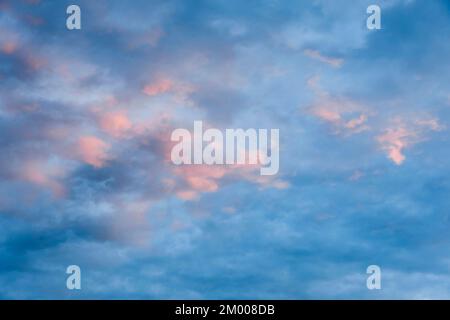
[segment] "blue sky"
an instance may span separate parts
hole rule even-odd
[[[3,0],[0,7],[0,299],[97,299],[313,299],[450,298],[450,197],[448,128],[450,116],[450,2],[445,0],[338,1],[224,0],[198,1],[97,1]],[[173,128],[191,128],[195,119],[217,128],[280,128],[280,171],[276,176],[262,177],[256,171],[224,167],[175,167],[167,158]],[[82,269],[82,291],[71,291],[66,288],[66,267],[75,264]],[[66,6],[77,3],[81,8],[82,30],[66,30]],[[374,263],[382,269],[382,290],[366,289],[366,268]],[[366,29],[367,6],[378,3],[382,11],[382,30]]]

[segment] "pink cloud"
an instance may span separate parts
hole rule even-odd
[[[28,67],[35,71],[40,69],[46,65],[47,65],[47,61],[44,58],[29,54],[25,58],[25,62]]]
[[[60,178],[64,175],[62,168],[58,167],[51,167],[37,161],[27,161],[24,165],[20,167],[20,179],[26,181],[35,185],[50,189],[55,197],[60,197],[64,196],[66,191],[65,188],[58,180]]]
[[[280,190],[284,190],[290,188],[290,183],[286,181],[280,180],[275,180],[275,181],[271,183],[271,186],[275,188]]]
[[[315,50],[307,49],[303,51],[305,55],[311,58],[327,64],[332,66],[333,67],[337,68],[341,67],[344,61],[343,59],[335,58],[322,55],[319,51]]]
[[[395,119],[393,122],[393,127],[385,129],[383,133],[376,138],[377,141],[381,147],[387,154],[389,159],[391,159],[395,164],[400,165],[405,161],[406,157],[404,154],[404,150],[426,139],[425,135],[427,131],[439,131],[444,129],[444,127],[440,125],[437,119],[423,119],[407,122],[401,119]]]
[[[185,165],[174,168],[173,173],[182,180],[185,186],[181,190],[176,193],[178,197],[183,200],[194,200],[199,197],[199,193],[208,192],[215,192],[219,190],[220,180],[222,178],[229,173],[229,168],[222,166],[196,165]]]
[[[349,129],[356,129],[361,126],[366,122],[368,118],[367,115],[363,114],[362,114],[357,118],[356,118],[349,120],[346,124],[345,122],[345,127]]]
[[[18,51],[18,49],[21,44],[19,40],[21,38],[19,33],[11,29],[5,28],[7,29],[4,29],[0,30],[0,52],[7,55],[10,55]]]
[[[173,84],[171,80],[164,78],[155,81],[145,86],[143,90],[143,93],[150,96],[155,96],[169,91],[173,88]]]
[[[333,126],[336,134],[352,134],[361,132],[369,129],[367,122],[368,122],[370,113],[366,107],[350,99],[344,97],[332,96],[329,93],[322,89],[319,83],[320,79],[317,75],[307,80],[307,86],[316,94],[316,101],[309,110],[310,113],[321,120]]]
[[[290,187],[289,183],[271,176],[260,177],[260,165],[251,165],[247,164],[241,165],[174,165],[171,160],[171,151],[176,142],[170,141],[170,137],[173,127],[167,122],[171,119],[165,116],[153,118],[151,122],[141,125],[138,123],[130,130],[130,134],[138,139],[144,144],[149,144],[163,162],[164,166],[168,170],[160,182],[162,187],[165,191],[175,195],[182,200],[191,201],[196,200],[204,193],[217,192],[225,184],[232,183],[236,181],[247,181],[265,187],[280,189],[285,189]],[[92,165],[97,158],[88,153],[88,160]]]
[[[110,146],[99,138],[92,136],[83,136],[78,140],[77,147],[77,152],[82,161],[91,165],[98,168],[102,167],[109,158],[107,152]]]
[[[173,173],[183,181],[184,186],[176,193],[178,197],[184,200],[195,200],[199,198],[200,193],[209,192],[217,192],[220,188],[222,184],[229,183],[233,181],[247,181],[258,185],[263,188],[272,188],[282,190],[290,188],[290,184],[283,180],[277,179],[273,176],[260,176],[259,165],[229,165],[225,166],[219,165],[184,165],[173,168]]]
[[[369,129],[367,123],[369,118],[366,108],[351,100],[337,97],[333,98],[327,97],[323,97],[310,108],[310,112],[316,117],[325,122],[331,124],[334,128],[336,134],[352,134],[361,132]]]
[[[186,180],[188,183],[193,189],[205,192],[213,192],[217,191],[219,187],[217,183],[214,179],[202,177],[191,176],[186,178]]]
[[[412,143],[412,138],[415,138],[416,134],[415,133],[404,128],[400,127],[401,128],[390,128],[385,131],[385,133],[377,137],[378,142],[387,153],[389,158],[397,165],[401,165],[405,159],[405,157],[402,152],[404,148],[405,148]]]
[[[341,117],[340,113],[335,110],[333,110],[327,109],[327,106],[316,106],[313,110],[313,114],[323,120],[327,122],[336,123],[340,121]]]
[[[112,136],[116,138],[123,138],[126,134],[133,126],[125,111],[120,110],[118,111],[109,112],[99,115],[99,124],[101,129]]]
[[[181,200],[190,201],[197,199],[199,195],[198,196],[198,192],[190,190],[181,190],[176,193],[177,197],[181,199]]]
[[[5,54],[10,55],[14,53],[17,49],[17,43],[12,41],[8,41],[4,43],[3,43],[1,47],[1,52]]]
[[[186,191],[201,192],[216,192],[219,188],[219,180],[223,177],[229,172],[226,167],[222,166],[196,165],[184,165],[186,166],[175,167],[174,172],[177,176],[182,178],[189,189],[182,191],[184,196],[192,196]]]

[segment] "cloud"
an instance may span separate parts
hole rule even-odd
[[[221,19],[216,19],[210,22],[211,26],[222,32],[228,33],[229,35],[233,37],[237,37],[242,36],[246,34],[248,29],[245,24],[238,22],[240,21]]]
[[[223,166],[195,165],[189,165],[185,166],[174,167],[172,171],[175,175],[183,181],[184,185],[177,193],[180,198],[186,200],[198,199],[199,193],[208,192],[218,192],[220,180],[230,171]]]
[[[420,119],[413,121],[408,121],[398,118],[393,121],[392,127],[386,128],[383,133],[377,136],[376,139],[382,149],[386,152],[388,156],[395,164],[400,165],[405,161],[406,157],[404,154],[405,149],[409,148],[416,144],[425,140],[427,131],[439,131],[444,129],[437,119]]]
[[[10,55],[14,53],[17,49],[17,43],[16,43],[12,41],[8,41],[8,42],[2,44],[1,47],[1,52],[3,52],[5,54]]]
[[[386,2],[381,33],[368,32],[365,26],[367,0],[344,7],[340,1],[266,1],[255,7],[251,2],[218,1],[193,8],[182,1],[81,1],[81,8],[96,18],[89,22],[90,32],[68,32],[64,26],[64,7],[56,0],[31,7],[22,1],[0,1],[0,171],[0,276],[1,298],[74,298],[74,293],[64,289],[65,267],[69,264],[81,264],[85,287],[75,295],[82,298],[206,298],[281,298],[363,298],[375,296],[365,288],[366,264],[381,263],[385,285],[379,297],[445,297],[446,279],[438,276],[448,269],[448,229],[449,185],[442,177],[448,170],[448,138],[440,132],[448,121],[448,61],[449,52],[447,7],[438,1]],[[188,127],[201,118],[217,128],[280,128],[281,174],[262,178],[258,166],[174,166],[170,161],[170,134],[174,128]],[[384,165],[389,160],[402,164],[414,157],[411,151],[426,139],[420,159],[402,167]],[[416,11],[424,14],[417,19],[409,19]],[[297,116],[299,104],[307,117]]]
[[[337,68],[341,67],[344,62],[344,60],[342,59],[329,57],[322,55],[319,51],[310,49],[305,49],[304,52],[305,55],[311,58],[327,64],[333,66],[331,67]]]
[[[156,47],[161,39],[164,35],[164,31],[160,28],[154,28],[153,30],[145,32],[145,31],[136,35],[134,34],[130,34],[129,39],[129,45],[128,45],[130,49],[135,49],[140,48],[144,46]]]
[[[368,116],[364,114],[362,114],[357,118],[352,119],[345,123],[345,127],[350,130],[361,129],[362,126],[367,122],[368,118]]]
[[[66,191],[64,186],[59,180],[65,175],[64,168],[53,165],[47,164],[43,164],[37,161],[30,160],[24,163],[20,168],[20,172],[19,174],[20,178],[35,185],[42,187],[47,188],[52,192],[54,196],[59,197],[64,196]]]
[[[133,127],[131,120],[129,119],[125,110],[116,110],[118,111],[107,112],[99,115],[99,124],[101,129],[112,136],[116,138],[120,138],[125,136],[128,131]]]
[[[78,139],[77,145],[77,153],[81,160],[88,164],[98,168],[101,168],[109,158],[107,152],[110,147],[110,145],[102,140],[94,136],[83,136]]]
[[[405,148],[410,145],[414,143],[413,141],[417,138],[417,133],[402,127],[398,128],[390,128],[386,129],[385,133],[377,137],[378,142],[387,153],[389,158],[398,165],[401,165],[405,159],[405,157],[402,153]]]
[[[310,114],[331,125],[333,128],[336,134],[353,134],[368,130],[369,128],[367,123],[369,119],[369,113],[368,108],[348,98],[339,96],[333,96],[321,88],[318,76],[308,79],[307,84],[310,89],[316,94],[316,100],[309,109]]]
[[[357,181],[361,179],[361,178],[365,176],[364,172],[360,171],[361,170],[357,170],[353,172],[349,178],[350,181]]]
[[[186,201],[190,201],[193,200],[198,199],[198,195],[199,196],[197,192],[192,190],[179,190],[181,191],[177,191],[176,194],[179,198]]]
[[[218,192],[222,185],[226,185],[241,182],[249,182],[264,188],[272,188],[282,190],[288,189],[291,185],[287,182],[275,176],[261,176],[259,170],[259,165],[246,165],[195,165],[175,166],[172,170],[176,178],[180,179],[184,183],[178,188],[177,195],[184,200],[189,200],[198,199],[201,193],[211,193]]]
[[[165,93],[169,91],[173,88],[173,82],[170,80],[166,78],[160,78],[162,79],[158,79],[151,83],[147,85],[143,88],[143,93],[144,93],[149,96],[154,96]]]

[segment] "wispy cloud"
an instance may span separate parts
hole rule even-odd
[[[76,149],[77,149],[77,154],[81,160],[95,167],[102,167],[105,163],[105,162],[109,157],[107,153],[110,145],[102,140],[94,136],[82,136],[78,141]]]
[[[311,58],[327,64],[333,67],[337,68],[341,67],[344,62],[344,60],[342,59],[330,57],[321,54],[319,51],[310,49],[305,49],[304,52],[305,55]]]
[[[368,108],[348,98],[337,96],[332,96],[326,91],[322,89],[319,83],[320,78],[316,76],[308,79],[307,83],[308,87],[316,94],[316,100],[308,110],[311,114],[332,126],[336,134],[352,134],[361,132],[369,129],[368,123],[369,115]]]
[[[420,142],[426,140],[426,135],[428,131],[439,131],[445,128],[439,123],[437,119],[420,119],[412,121],[408,120],[398,119],[393,120],[391,126],[385,129],[383,133],[377,136],[377,140],[381,147],[387,154],[388,156],[395,164],[400,165],[405,161],[406,157],[404,153],[405,150]]]

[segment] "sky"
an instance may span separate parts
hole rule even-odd
[[[314,0],[104,1],[0,0],[0,299],[450,299],[450,140],[450,2],[446,0],[389,0],[334,1]],[[197,119],[213,128],[278,128],[280,133],[280,169],[277,175],[262,176],[250,166],[175,165],[170,161],[171,133],[176,128],[191,128]],[[76,3],[81,9],[82,30],[66,29],[66,7]],[[77,264],[81,270],[81,290],[66,289],[66,267]],[[368,30],[366,8],[373,3],[381,7],[381,30]],[[381,270],[381,290],[367,290],[367,266],[378,265]]]

